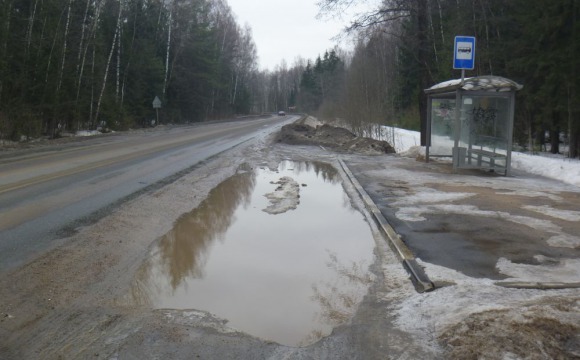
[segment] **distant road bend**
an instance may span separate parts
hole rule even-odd
[[[121,133],[67,144],[0,154],[0,271],[7,270],[23,263],[32,256],[53,247],[58,231],[138,191],[189,168],[202,161],[262,134],[266,134],[278,129],[284,124],[297,119],[296,116],[251,118],[217,123],[159,128],[152,131]]]

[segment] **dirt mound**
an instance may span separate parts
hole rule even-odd
[[[366,155],[378,155],[388,153],[395,153],[395,151],[389,143],[368,138],[358,137],[347,129],[328,125],[317,126],[317,128],[298,122],[283,126],[276,141],[292,145],[314,145],[332,149],[338,152],[363,154]]]
[[[569,300],[551,299],[549,304],[534,304],[520,307],[516,309],[492,310],[472,315],[460,323],[448,329],[440,337],[447,349],[449,359],[575,359],[580,358],[580,328],[578,324],[578,306],[575,299]]]

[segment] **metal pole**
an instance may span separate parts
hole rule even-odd
[[[454,173],[457,172],[459,165],[459,140],[461,129],[461,106],[462,108],[460,90],[456,90],[455,114],[454,135],[454,147],[452,152],[453,158],[453,169]]]
[[[426,140],[425,155],[426,161],[428,164],[430,160],[429,157],[430,152],[429,152],[431,144],[431,133],[432,127],[431,129],[432,117],[432,100],[433,100],[431,96],[427,96],[427,113],[426,136]]]
[[[462,69],[461,72],[461,86],[465,85],[464,84],[465,73],[465,69]]]

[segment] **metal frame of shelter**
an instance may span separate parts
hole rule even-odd
[[[464,79],[449,80],[433,86],[425,91],[428,97],[426,145],[426,159],[428,163],[431,157],[451,157],[453,161],[453,170],[462,169],[480,169],[502,173],[506,176],[510,174],[513,126],[515,103],[515,92],[524,87],[511,80],[496,76],[480,76]]]

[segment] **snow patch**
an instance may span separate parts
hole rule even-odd
[[[274,215],[287,212],[287,211],[296,209],[299,203],[300,194],[299,196],[300,185],[295,180],[288,176],[284,176],[276,182],[271,183],[280,185],[273,192],[263,195],[270,200],[270,205],[261,211]]]
[[[579,248],[580,246],[580,237],[568,235],[569,234],[562,234],[554,236],[547,240],[547,243],[551,246],[555,247],[572,248]]]
[[[522,208],[529,210],[544,214],[549,216],[563,220],[577,222],[575,221],[580,221],[580,211],[576,211],[562,210],[555,209],[547,205],[541,206],[525,206]]]
[[[511,168],[547,177],[580,187],[580,159],[570,159],[562,157],[558,158],[523,153],[512,151]],[[395,139],[393,146],[398,154],[408,154],[412,152],[413,154],[425,153],[425,147],[420,147],[420,132],[384,126],[383,127],[385,133],[395,133],[388,137],[387,141],[393,142],[392,139]]]
[[[94,130],[80,130],[75,133],[76,136],[91,136],[100,135],[101,133],[100,131]]]
[[[425,148],[420,146],[413,146],[404,151],[400,151],[396,150],[399,155],[409,157],[416,158],[421,156],[425,156]]]
[[[304,125],[306,125],[316,128],[323,125],[323,122],[312,116],[308,116],[304,121]]]
[[[392,204],[394,206],[408,205],[412,205],[422,203],[430,203],[447,202],[464,199],[476,195],[473,193],[450,193],[435,191],[425,191],[416,194],[407,196],[397,201]]]
[[[578,296],[578,289],[554,290],[550,291],[530,289],[529,290],[511,289],[495,285],[493,280],[482,278],[473,278],[451,269],[421,261],[417,259],[420,265],[424,267],[431,280],[437,283],[453,283],[454,285],[439,288],[432,292],[420,294],[414,293],[399,303],[394,310],[397,315],[396,326],[402,330],[417,335],[425,341],[428,347],[429,340],[441,333],[450,326],[461,323],[471,315],[492,310],[501,310],[516,309],[521,305],[536,302],[540,303],[544,300],[556,296]],[[553,273],[558,272],[578,277],[579,265],[577,260],[554,265],[550,271],[550,265],[541,265],[540,267]],[[500,266],[511,273],[528,276],[532,270],[526,269],[504,259]],[[511,315],[517,316],[517,311]]]
[[[580,259],[570,259],[556,260],[538,255],[534,257],[541,263],[538,265],[514,263],[505,258],[500,258],[495,266],[499,272],[511,277],[502,281],[549,282],[554,282],[556,278],[558,282],[577,282],[580,277]]]
[[[525,184],[525,188],[519,189],[512,189],[511,192],[506,192],[502,195],[513,196],[518,196],[532,198],[537,198],[546,197],[551,200],[556,201],[562,201],[563,197],[553,194],[546,190],[545,191],[539,190],[537,191],[531,190],[529,184]]]
[[[396,216],[398,218],[405,221],[411,221],[415,222],[420,221],[424,221],[427,219],[421,215],[426,214],[437,214],[441,213],[483,216],[490,217],[498,217],[501,212],[479,210],[478,208],[472,205],[461,205],[439,204],[427,205],[412,207],[402,207],[397,211]]]
[[[538,219],[524,216],[512,215],[506,212],[485,210],[481,210],[477,207],[472,205],[435,204],[434,204],[432,205],[424,205],[412,207],[402,207],[396,212],[396,217],[402,220],[415,222],[420,221],[426,221],[424,214],[450,214],[467,215],[483,217],[493,217],[502,219],[530,227],[534,229],[558,234],[562,234],[562,229],[558,226],[547,220]]]

